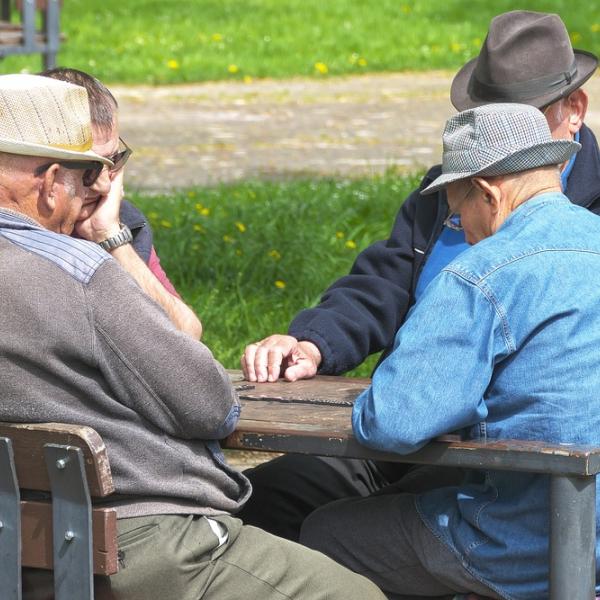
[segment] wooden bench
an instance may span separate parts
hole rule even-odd
[[[66,424],[16,424],[0,423],[0,587],[2,600],[22,600],[21,566],[54,570],[54,600],[90,600],[94,599],[93,574],[110,575],[118,572],[116,513],[114,509],[93,507],[93,498],[105,498],[114,491],[106,449],[100,437],[92,428]]]
[[[42,54],[44,69],[54,68],[61,38],[59,21],[61,0],[17,0],[15,6],[21,15],[20,23],[12,23],[11,18],[13,6],[11,0],[0,0],[0,57],[19,54]],[[37,31],[36,24],[36,12],[41,14],[42,29]]]

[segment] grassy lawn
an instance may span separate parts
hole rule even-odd
[[[478,51],[491,17],[498,13],[524,7],[523,2],[507,0],[344,0],[65,0],[62,16],[62,28],[67,37],[59,56],[60,64],[90,71],[107,83],[167,83],[264,77],[315,76],[319,77],[375,71],[455,69]],[[574,4],[566,0],[527,0],[527,9],[560,13],[569,28],[574,46],[600,53],[600,15],[594,2]],[[10,57],[0,63],[0,72],[13,72],[25,68],[36,72],[40,67],[39,56]]]
[[[226,367],[236,368],[245,344],[271,333],[286,331],[289,321],[301,309],[317,302],[322,291],[339,276],[347,273],[358,251],[376,240],[387,237],[394,217],[403,199],[418,184],[419,176],[399,177],[390,173],[382,177],[351,181],[328,180],[279,182],[250,182],[212,188],[199,188],[167,196],[132,194],[128,195],[148,216],[155,232],[155,243],[165,269],[178,290],[197,312],[205,325],[204,340]],[[368,376],[374,363],[372,359],[355,374]]]

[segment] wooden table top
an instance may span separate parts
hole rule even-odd
[[[351,423],[352,402],[369,384],[371,380],[326,376],[318,376],[312,379],[295,382],[256,383],[244,381],[240,371],[228,371],[242,404],[242,413],[237,428],[222,444],[224,448],[273,452],[294,452],[328,456],[351,457],[423,464],[434,464],[475,468],[489,468],[562,474],[587,475],[600,472],[600,448],[580,447],[569,445],[551,445],[537,441],[507,440],[482,442],[470,440],[462,441],[458,435],[442,436],[409,456],[373,450],[358,443],[353,435]]]

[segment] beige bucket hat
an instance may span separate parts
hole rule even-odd
[[[58,160],[93,161],[112,166],[112,162],[92,151],[92,133],[87,92],[83,87],[41,76],[22,74],[0,75],[0,152],[29,156],[54,158]]]

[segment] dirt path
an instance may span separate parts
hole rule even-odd
[[[435,72],[423,74],[388,74],[318,80],[312,79],[199,84],[167,87],[114,87],[121,106],[121,128],[124,136],[135,150],[127,175],[129,185],[150,190],[159,190],[254,177],[279,178],[304,174],[355,176],[378,173],[393,165],[407,171],[438,162],[441,150],[440,138],[444,121],[453,111],[447,95],[452,77],[449,73]],[[600,77],[594,77],[586,87],[592,99],[587,122],[600,132]]]

